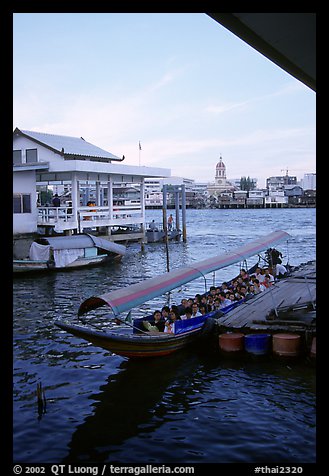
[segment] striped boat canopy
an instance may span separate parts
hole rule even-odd
[[[177,269],[133,285],[98,296],[93,296],[84,301],[80,306],[78,312],[79,316],[93,309],[106,305],[110,306],[115,316],[129,310],[182,285],[216,270],[224,268],[233,264],[244,260],[249,257],[257,254],[273,246],[282,241],[290,239],[290,235],[286,232],[278,230],[263,237],[258,238],[250,243],[226,253],[209,258],[205,260],[193,263],[189,266]]]

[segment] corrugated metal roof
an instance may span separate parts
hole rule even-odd
[[[112,160],[121,161],[122,159],[86,141],[81,136],[80,138],[76,137],[59,135],[32,131],[16,129],[17,133],[19,131],[23,134],[61,153],[64,151],[64,155],[68,155],[90,157]]]

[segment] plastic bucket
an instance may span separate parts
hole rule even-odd
[[[282,356],[297,356],[300,351],[300,342],[301,340],[300,335],[296,334],[283,333],[273,334],[273,353]]]
[[[271,339],[271,335],[269,334],[250,334],[245,336],[244,342],[245,346],[245,350],[249,353],[256,355],[263,355],[267,353],[268,353],[270,347]]]
[[[235,352],[242,351],[244,347],[244,334],[240,333],[225,333],[227,334],[223,334],[219,335],[219,346],[222,351],[229,352]]]

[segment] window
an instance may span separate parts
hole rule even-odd
[[[14,194],[13,197],[13,213],[31,213],[31,194]]]
[[[26,149],[26,163],[34,163],[38,161],[37,158],[37,149]]]
[[[13,150],[13,165],[22,164],[22,150]]]

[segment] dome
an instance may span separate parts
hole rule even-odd
[[[218,163],[217,162],[216,169],[219,168],[224,169],[226,168],[225,165],[222,160],[222,157],[220,157],[220,161]]]

